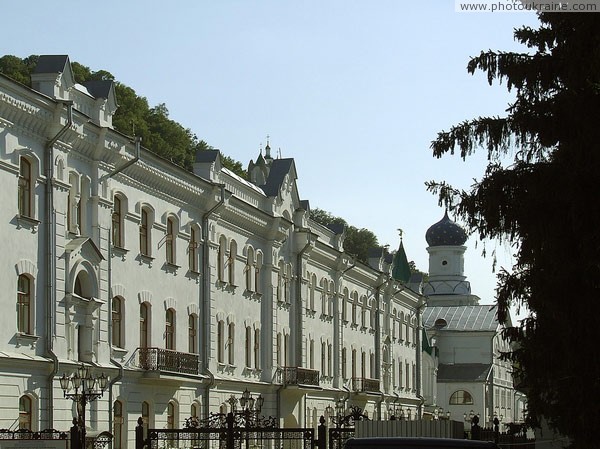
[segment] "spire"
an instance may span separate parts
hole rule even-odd
[[[267,142],[265,148],[265,159],[272,159],[271,154],[270,155],[271,148],[269,142],[269,135],[267,135]]]
[[[400,281],[406,284],[410,279],[411,273],[409,265],[406,254],[404,248],[402,239],[402,235],[403,231],[400,229],[397,230],[400,232],[400,243],[399,248],[394,257],[393,261],[392,276],[395,280]]]

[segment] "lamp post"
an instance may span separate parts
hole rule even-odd
[[[260,394],[256,397],[252,396],[248,389],[245,390],[239,399],[232,395],[227,401],[230,405],[231,411],[233,415],[242,416],[244,420],[244,426],[248,428],[250,424],[258,424],[258,418],[264,403],[264,397]],[[241,407],[241,412],[237,412],[237,405],[238,401]]]
[[[78,447],[81,449],[85,448],[85,438],[86,434],[85,419],[85,412],[87,404],[103,396],[105,390],[108,384],[108,377],[103,373],[99,376],[92,376],[89,368],[82,363],[77,369],[75,373],[68,377],[64,372],[59,381],[65,398],[68,398],[75,402],[77,407],[77,424],[79,428],[80,441]]]

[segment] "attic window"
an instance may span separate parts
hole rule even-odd
[[[435,322],[434,325],[434,327],[439,329],[443,328],[447,326],[447,322],[446,320],[442,318],[438,318]]]

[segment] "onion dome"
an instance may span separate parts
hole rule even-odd
[[[429,246],[463,246],[467,239],[467,235],[464,229],[449,218],[446,210],[444,217],[438,222],[433,225],[427,230],[425,238]]]

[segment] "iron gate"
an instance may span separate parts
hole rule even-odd
[[[175,448],[182,449],[314,449],[314,428],[279,428],[274,418],[255,419],[249,420],[242,415],[230,413],[226,414],[212,414],[205,420],[188,418],[184,429],[149,429],[148,436],[145,441],[140,437],[135,449],[141,449],[145,446],[149,449]],[[135,432],[143,432],[139,425]]]

